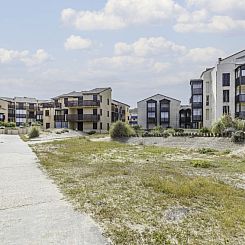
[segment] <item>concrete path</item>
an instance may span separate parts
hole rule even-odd
[[[18,136],[4,135],[0,135],[0,245],[8,244],[21,245],[53,244],[76,245],[100,245],[108,243],[102,235],[100,230],[89,216],[76,212],[57,189],[56,185],[40,170],[36,156],[31,150],[26,143],[20,140]]]

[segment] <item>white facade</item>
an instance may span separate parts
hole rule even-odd
[[[238,95],[238,92],[236,92],[236,76],[235,78],[236,68],[237,68],[245,63],[245,50],[228,57],[224,59],[219,59],[218,63],[214,68],[208,69],[202,73],[201,78],[203,81],[203,127],[211,127],[213,123],[217,121],[222,115],[226,114],[230,114],[234,119],[237,115],[236,110],[236,95]],[[245,90],[244,85],[241,85],[241,89],[239,93],[245,94]],[[245,109],[245,106],[241,102],[241,110]],[[244,77],[245,77],[245,72],[243,73]]]
[[[138,125],[142,126],[143,129],[152,129],[157,126],[177,128],[179,127],[179,121],[180,101],[160,94],[158,94],[143,100],[137,103],[138,111]]]

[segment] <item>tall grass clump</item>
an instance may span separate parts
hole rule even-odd
[[[110,134],[111,138],[117,138],[130,137],[134,135],[135,135],[135,130],[129,125],[121,121],[118,121],[113,124],[112,125],[110,129]]]
[[[31,138],[35,138],[39,137],[40,133],[38,128],[34,127],[32,127],[28,135],[30,139]]]

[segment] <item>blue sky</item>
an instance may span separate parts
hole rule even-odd
[[[135,106],[137,101],[156,93],[160,93],[180,99],[187,104],[190,95],[189,80],[198,77],[205,68],[215,65],[219,57],[224,57],[240,50],[244,49],[245,33],[245,20],[244,16],[245,0],[184,0],[180,1],[168,0],[88,0],[79,1],[71,0],[33,1],[28,0],[16,1],[2,1],[0,11],[0,96],[34,96],[41,99],[47,99],[65,92],[108,86],[113,87],[113,97]]]

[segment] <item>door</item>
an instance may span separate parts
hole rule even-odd
[[[83,122],[78,122],[78,129],[79,131],[83,131]]]

